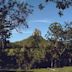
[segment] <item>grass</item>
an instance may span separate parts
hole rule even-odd
[[[7,70],[8,71],[20,72],[72,72],[72,67],[65,67],[61,68],[47,68],[35,69],[28,70],[24,71],[22,68],[21,70],[19,69],[15,70],[17,69],[13,70],[15,69]],[[0,71],[2,71],[1,69]],[[5,69],[4,71],[6,71]]]
[[[34,69],[31,71],[36,72],[72,72],[72,67],[65,67],[61,68],[50,68],[42,69],[44,68],[40,69]]]

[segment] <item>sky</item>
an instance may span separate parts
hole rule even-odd
[[[29,37],[30,36],[31,36],[35,29],[36,28],[38,28],[41,32],[42,35],[45,39],[45,35],[47,32],[49,25],[54,22],[58,22],[62,24],[63,25],[65,21],[68,22],[70,22],[72,19],[72,8],[66,9],[64,12],[64,14],[61,18],[58,14],[58,9],[56,9],[55,4],[51,3],[48,3],[43,10],[38,9],[38,5],[44,0],[24,0],[35,7],[33,8],[34,10],[32,14],[28,16],[27,21],[28,26],[29,24],[29,28],[27,29],[22,29],[18,31],[20,32],[18,32],[15,30],[12,31],[12,35],[10,39],[11,42],[19,41]]]

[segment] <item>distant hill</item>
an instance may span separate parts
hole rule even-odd
[[[37,42],[35,41],[33,36],[31,36],[26,39],[12,43],[12,46],[15,47],[26,47],[24,46],[32,47],[33,43]],[[40,47],[46,47],[48,43],[47,40],[45,40],[42,36],[38,36],[39,41],[38,44]]]
[[[34,47],[38,47],[43,48],[47,46],[48,44],[47,40],[46,40],[42,37],[41,32],[40,30],[36,28],[32,34],[31,36],[26,39],[12,43],[12,47],[14,48],[18,47],[16,48],[20,47],[18,48],[27,47],[31,48]]]

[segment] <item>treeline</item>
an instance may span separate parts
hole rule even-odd
[[[11,48],[3,49],[4,50],[0,52],[0,68],[3,69],[27,69],[36,68],[40,68],[55,67],[61,67],[68,66],[72,66],[72,23],[67,24],[66,22],[65,26],[62,26],[61,24],[54,22],[56,23],[52,23],[49,27],[49,29],[46,35],[45,35],[47,39],[47,44],[44,44],[40,45],[41,40],[42,42],[41,32],[37,29],[36,28],[31,39],[33,38],[31,45],[28,45],[28,42],[27,44],[22,46],[23,47],[19,46],[19,49],[17,45],[16,46],[15,44],[15,48]],[[17,49],[16,47],[17,46]]]

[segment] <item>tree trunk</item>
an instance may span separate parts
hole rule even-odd
[[[4,49],[4,41],[2,39],[2,52]]]
[[[54,58],[54,67],[56,67],[56,60]]]
[[[53,66],[53,59],[51,59],[51,69]]]

